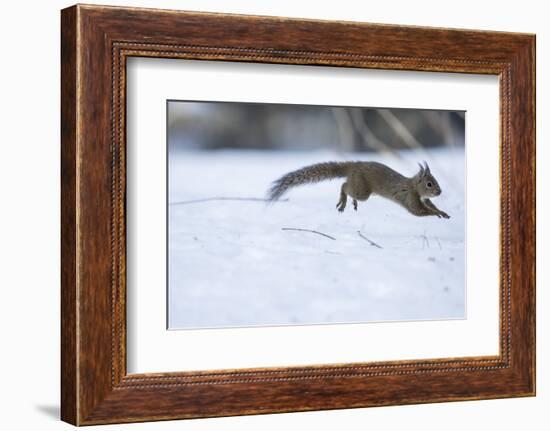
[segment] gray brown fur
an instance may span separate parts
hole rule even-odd
[[[347,178],[341,187],[340,197],[336,206],[339,212],[343,212],[346,206],[348,196],[352,198],[353,207],[357,211],[358,201],[364,202],[372,195],[377,195],[388,199],[402,206],[412,214],[418,216],[428,216],[432,215],[445,218],[451,218],[448,214],[436,207],[430,199],[441,194],[441,188],[425,162],[421,165],[418,173],[412,177],[406,177],[385,165],[377,162],[327,162],[308,166],[286,174],[274,182],[268,193],[269,201],[276,201],[291,188],[301,185],[314,183],[335,178]]]

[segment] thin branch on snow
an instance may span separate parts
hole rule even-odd
[[[422,249],[424,249],[426,245],[428,249],[429,247],[430,249],[430,244],[427,236],[425,235],[427,234],[423,234],[421,235],[420,235],[423,241],[422,245]]]
[[[288,228],[284,227],[280,229],[286,231],[296,231],[307,232],[317,234],[323,236],[332,240],[336,240],[337,239],[333,237],[324,233],[318,231],[306,229],[296,228]]]
[[[438,237],[436,236],[435,238],[439,247],[440,251],[442,248],[441,243]]]
[[[263,198],[245,197],[214,197],[210,198],[199,199],[186,201],[172,202],[168,205],[182,205],[200,203],[214,201],[249,201],[268,202],[272,202],[268,199]],[[279,199],[278,202],[285,202],[289,200],[288,198],[284,199]]]
[[[372,246],[382,249],[383,247],[373,241],[369,239],[365,236],[362,234],[360,230],[357,231],[357,232],[359,236],[368,242]]]

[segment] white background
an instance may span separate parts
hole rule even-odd
[[[130,60],[128,74],[128,241],[128,373],[255,367],[470,356],[498,355],[498,296],[499,230],[494,221],[499,215],[499,160],[498,80],[495,76],[395,71],[380,71],[302,66],[236,64],[150,58]],[[321,104],[341,106],[383,106],[407,108],[466,110],[467,193],[466,200],[467,226],[466,243],[475,245],[466,248],[467,319],[440,321],[287,326],[183,331],[166,331],[165,297],[166,253],[166,182],[165,159],[166,108],[165,101],[170,98],[178,99]],[[483,243],[475,240],[484,237]]]
[[[3,5],[1,24],[3,55],[0,84],[2,111],[0,134],[0,184],[3,204],[0,214],[0,282],[4,295],[0,304],[3,344],[0,358],[2,374],[1,391],[3,409],[0,419],[3,428],[12,430],[25,429],[49,430],[71,428],[57,420],[59,404],[59,64],[59,9],[71,3],[53,0],[48,2],[11,2]],[[539,263],[537,296],[538,326],[538,397],[532,398],[486,401],[259,416],[99,427],[109,429],[247,430],[292,428],[319,429],[372,429],[467,430],[485,426],[500,430],[545,429],[550,419],[548,408],[550,399],[548,311],[550,303],[543,289],[548,282],[548,271]],[[213,0],[187,1],[120,1],[115,4],[197,10],[435,26],[533,32],[537,32],[537,118],[550,118],[548,53],[550,49],[550,30],[547,25],[548,13],[541,1],[487,2],[463,0],[459,2],[417,1],[360,2],[349,0],[334,2]],[[544,142],[548,140],[549,126],[540,120],[537,127],[538,143],[538,262],[548,261],[549,230],[542,220],[549,218],[549,195],[541,193],[550,180],[547,167],[550,163],[550,151]]]

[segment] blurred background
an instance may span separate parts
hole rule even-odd
[[[281,149],[294,150],[327,149],[345,152],[356,152],[371,151],[397,154],[398,150],[425,148],[442,146],[453,147],[464,146],[465,112],[458,111],[315,106],[307,105],[169,101],[168,130],[170,150],[203,149],[207,150],[224,149]]]

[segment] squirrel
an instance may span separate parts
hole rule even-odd
[[[352,198],[353,208],[357,211],[358,201],[364,202],[373,194],[386,198],[402,206],[412,214],[416,216],[436,216],[440,218],[450,219],[449,215],[435,206],[430,199],[440,195],[442,191],[437,181],[431,173],[427,162],[423,165],[419,163],[420,169],[418,173],[411,177],[406,177],[387,166],[377,162],[352,161],[348,162],[325,162],[312,165],[290,172],[273,182],[268,192],[268,200],[272,202],[277,200],[290,189],[300,185],[313,183],[336,178],[347,178],[341,187],[340,197],[336,207],[339,212],[343,212],[346,206],[348,196]]]

